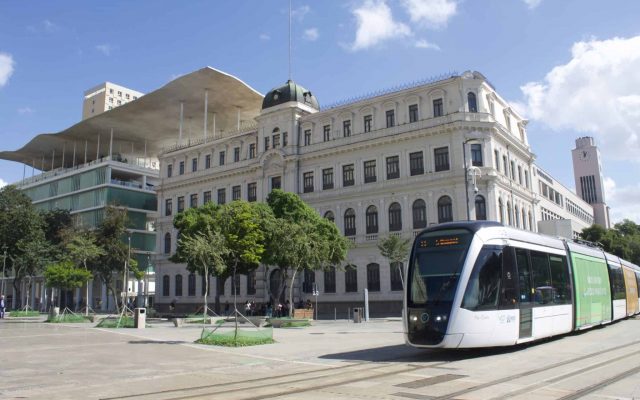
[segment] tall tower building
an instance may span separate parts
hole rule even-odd
[[[105,82],[84,92],[82,120],[84,120],[135,100],[144,95],[143,93],[109,82]]]
[[[572,150],[572,154],[575,182],[577,194],[585,201],[593,206],[595,223],[606,228],[610,228],[609,208],[606,204],[600,154],[593,137],[581,137],[576,140],[576,148]]]

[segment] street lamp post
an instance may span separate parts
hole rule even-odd
[[[148,284],[149,286],[149,278],[150,258],[150,252],[147,252],[147,264],[145,270],[145,281],[144,285],[145,289],[144,303],[143,305],[145,308],[148,307],[148,303],[149,289]]]
[[[313,295],[315,298],[315,320],[318,320],[318,300],[319,292],[318,288],[317,283],[314,282]]]

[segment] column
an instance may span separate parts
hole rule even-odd
[[[95,304],[93,296],[93,280],[92,280],[87,284],[89,285],[88,290],[88,294],[87,305],[94,309],[95,309]]]

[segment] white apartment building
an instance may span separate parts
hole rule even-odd
[[[312,283],[317,284],[320,294],[318,301],[320,314],[345,317],[349,308],[362,305],[364,288],[368,289],[372,315],[399,314],[402,297],[399,266],[391,266],[379,254],[376,245],[380,237],[395,235],[411,238],[428,225],[457,220],[476,219],[495,220],[524,229],[537,231],[542,201],[537,193],[538,174],[527,138],[526,121],[503,100],[484,76],[476,72],[466,72],[359,99],[337,106],[321,109],[313,93],[291,81],[267,93],[255,122],[230,132],[215,132],[210,140],[178,144],[160,155],[161,183],[158,187],[158,247],[156,306],[163,311],[174,301],[178,311],[194,310],[201,301],[202,280],[188,273],[184,266],[171,263],[168,258],[175,250],[177,233],[171,222],[176,212],[211,201],[222,203],[238,199],[262,202],[274,187],[297,193],[323,216],[332,219],[353,244],[344,267],[303,274],[294,287],[295,301],[310,299]],[[241,277],[239,288],[240,299],[266,303],[278,272],[274,267],[262,266],[253,276]],[[230,279],[225,285],[222,301],[232,300]]]
[[[128,103],[135,100],[144,95],[143,93],[131,89],[109,82],[105,82],[84,92],[84,96],[82,114],[82,121],[104,112]]]

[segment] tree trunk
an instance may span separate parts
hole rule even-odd
[[[206,323],[206,318],[208,314],[208,304],[207,300],[209,284],[208,278],[209,280],[208,269],[206,265],[204,266],[205,274],[205,286],[204,301],[203,322],[203,329]]]
[[[289,311],[289,317],[293,317],[293,289],[295,277],[297,273],[298,269],[294,268],[291,280],[289,291],[289,308],[288,313]]]
[[[120,311],[120,306],[118,305],[118,301],[116,292],[114,287],[112,287],[108,286],[108,290],[111,290],[114,300],[114,306],[115,304],[117,314],[120,314],[121,310]],[[124,303],[122,306],[124,307]]]
[[[88,316],[89,304],[89,280],[87,280],[86,284],[85,301],[86,305],[85,312],[85,316]],[[83,260],[83,264],[86,271],[87,269],[86,260]]]

